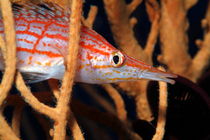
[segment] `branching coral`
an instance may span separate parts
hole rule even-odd
[[[74,139],[84,139],[74,117],[73,113],[69,113],[71,112],[68,105],[71,97],[71,91],[73,83],[75,72],[76,65],[77,55],[79,49],[80,29],[80,23],[82,7],[82,1],[72,1],[71,6],[71,11],[72,9],[70,20],[70,36],[71,36],[69,46],[69,53],[66,58],[66,70],[61,88],[61,92],[59,96],[56,108],[48,107],[50,106],[45,105],[37,100],[25,84],[20,73],[18,72],[16,80],[16,84],[17,88],[21,93],[24,99],[35,109],[39,112],[44,114],[51,118],[51,119],[55,121],[53,137],[55,140],[60,139],[65,139],[66,133],[66,126],[68,118],[70,118],[72,123],[71,124]],[[6,43],[7,48],[4,47],[4,43],[1,44],[2,48],[6,51],[6,66],[5,73],[7,77],[3,78],[1,86],[4,86],[1,96],[1,104],[6,97],[7,93],[11,86],[14,78],[15,66],[15,53],[16,48],[14,26],[9,25],[14,25],[11,7],[9,1],[1,1],[3,20],[4,18],[5,31],[6,39]],[[12,127],[15,129],[20,125],[14,119]],[[6,124],[0,127],[7,127],[11,131],[2,118],[1,121],[4,121],[0,124]],[[4,138],[9,137],[3,133],[0,134]],[[17,120],[20,116],[15,114],[14,116]],[[19,135],[19,131],[15,131],[17,135]],[[9,86],[5,86],[6,81]],[[10,69],[10,67],[14,67],[14,69]],[[20,112],[21,109],[16,108]],[[5,128],[1,128],[1,130],[3,129]],[[9,74],[8,72],[9,69]]]
[[[163,82],[159,82],[159,91],[160,89],[159,98],[159,106],[158,119],[157,123],[156,132],[152,139],[155,140],[159,140],[163,139],[164,134],[165,130],[166,116],[166,111],[168,103],[167,104],[168,95],[167,88],[167,84]]]
[[[67,54],[66,61],[66,71],[64,75],[63,82],[61,88],[61,92],[58,100],[56,109],[61,117],[57,120],[55,121],[58,121],[54,123],[58,123],[54,126],[54,139],[64,139],[66,134],[66,128],[68,113],[69,112],[71,113],[70,116],[73,134],[74,139],[83,139],[83,137],[77,124],[74,116],[71,112],[68,106],[71,95],[74,78],[74,77],[76,70],[77,56],[79,48],[80,32],[81,13],[82,11],[82,0],[73,0],[71,4],[71,8],[70,23],[69,31],[70,36],[69,41],[69,53]]]
[[[6,41],[4,42],[1,36],[0,43],[4,58],[5,58],[5,67],[6,65],[5,71],[0,87],[0,94],[1,92],[0,101],[0,106],[1,106],[3,102],[7,95],[7,94],[11,87],[12,83],[14,79],[15,70],[16,62],[16,47],[15,34],[13,17],[11,8],[10,3],[8,0],[4,1],[1,1],[2,16],[4,21],[4,25],[5,31]],[[14,26],[11,26],[12,25]],[[12,68],[14,69],[11,69]]]
[[[210,56],[210,46],[209,48],[210,40],[210,34],[209,30],[210,24],[210,2],[208,2],[208,8],[206,13],[206,17],[203,19],[202,24],[203,27],[205,31],[204,38],[202,45],[200,46],[200,50],[196,55],[192,61],[192,63],[189,69],[190,73],[191,73],[193,78],[189,78],[195,81],[199,78],[209,64]]]
[[[162,8],[161,12],[162,14],[161,22],[160,35],[162,46],[162,54],[159,58],[160,61],[166,64],[170,70],[176,73],[186,77],[192,80],[193,81],[197,81],[209,63],[210,55],[209,57],[210,52],[209,45],[209,32],[207,31],[204,36],[204,40],[201,49],[199,50],[194,58],[191,58],[188,52],[188,39],[187,35],[188,23],[186,15],[189,8],[193,6],[198,1],[186,1],[176,0],[172,2],[173,1],[169,1],[165,0],[166,1],[161,1]],[[209,28],[209,8],[208,8],[206,16],[203,23],[206,24],[206,27]],[[179,56],[179,58],[175,60],[176,56]],[[168,32],[169,28],[172,31]]]
[[[1,45],[0,43],[1,47],[5,60],[5,67],[6,65],[5,71],[0,87],[0,129],[0,133],[5,135],[0,136],[0,138],[5,139],[12,139],[10,138],[18,139],[12,131],[13,130],[9,127],[4,118],[2,115],[3,105],[3,103],[12,85],[13,79],[14,79],[16,60],[16,52],[15,33],[14,26],[10,26],[10,25],[14,25],[13,17],[12,15],[12,11],[9,0],[2,1],[2,0],[0,2],[2,11],[2,15],[4,20],[4,26],[6,30],[5,33],[6,39],[5,43],[2,38],[0,39]],[[12,67],[13,69],[10,68]]]
[[[71,8],[70,27],[70,31],[69,55],[65,58],[66,70],[60,89],[58,81],[49,79],[48,83],[52,93],[48,92],[43,92],[33,93],[25,83],[20,73],[18,71],[15,78],[16,51],[14,24],[11,7],[9,0],[0,0],[1,9],[2,13],[5,31],[5,41],[1,36],[0,41],[1,50],[5,61],[5,69],[0,88],[0,139],[20,139],[20,122],[23,109],[27,102],[34,110],[46,116],[54,122],[52,128],[37,115],[38,120],[41,122],[45,132],[48,134],[48,138],[52,138],[58,140],[67,138],[66,127],[70,128],[73,139],[84,139],[83,133],[78,124],[74,114],[79,115],[83,117],[109,127],[118,134],[119,138],[139,140],[143,138],[132,129],[132,123],[127,116],[128,112],[125,106],[125,101],[118,90],[113,85],[107,84],[102,86],[114,103],[114,106],[100,95],[99,91],[95,90],[95,86],[81,85],[82,88],[106,110],[106,112],[102,112],[94,108],[84,104],[72,98],[72,88],[73,87],[77,56],[79,49],[80,29],[81,23],[92,28],[98,9],[96,6],[91,6],[87,20],[81,16],[82,10],[82,0],[31,0],[36,3],[45,2],[52,2],[58,4],[64,8]],[[205,19],[201,22],[205,31],[203,41],[197,41],[197,45],[201,48],[193,58],[188,53],[189,46],[187,32],[188,26],[187,13],[191,7],[197,3],[197,0],[160,0],[160,3],[156,0],[133,0],[128,4],[123,0],[103,0],[105,9],[115,42],[117,46],[129,55],[142,60],[152,65],[152,61],[153,53],[159,37],[160,40],[161,54],[158,58],[159,62],[167,65],[168,70],[177,74],[184,76],[193,81],[197,81],[209,63],[210,55],[210,35],[209,31],[210,21],[210,3],[209,3]],[[117,86],[124,90],[127,94],[135,99],[137,119],[145,120],[149,122],[154,118],[147,99],[147,91],[148,81],[143,81],[118,83]],[[134,27],[138,22],[136,18],[131,16],[136,9],[140,4],[145,4],[147,14],[151,25],[146,44],[143,48],[135,36]],[[167,85],[161,81],[159,84],[160,91],[159,98],[159,109],[156,132],[152,140],[158,140],[164,137],[166,119],[167,101]],[[4,108],[9,105],[14,106],[12,121],[10,126],[5,119],[3,114]],[[8,95],[14,79],[18,90],[20,91],[21,97],[17,95]],[[45,103],[51,102],[54,97],[56,100],[56,107],[49,106]],[[12,2],[26,2],[26,0],[12,0]]]
[[[102,85],[106,90],[112,99],[114,100],[116,108],[118,118],[123,121],[127,120],[127,111],[126,111],[124,102],[122,98],[116,89],[109,84],[104,84],[106,85]]]
[[[129,55],[134,57],[145,61],[149,64],[152,64],[152,56],[154,48],[157,38],[159,30],[159,19],[160,17],[159,12],[159,8],[158,3],[154,0],[152,0],[146,1],[147,8],[152,25],[151,31],[145,49],[143,49],[139,43],[138,43],[136,38],[135,38],[133,29],[130,20],[130,14],[136,9],[132,7],[138,7],[136,6],[142,2],[137,0],[136,0],[131,3],[132,4],[126,5],[125,1],[108,0],[104,0],[104,2],[109,21],[110,22],[113,33],[115,40],[119,47]],[[137,81],[139,82],[119,83],[119,86],[135,97],[136,101],[137,109],[137,114],[139,118],[150,121],[152,120],[152,114],[149,108],[149,106],[146,97],[146,93],[147,81]],[[132,53],[135,52],[137,53]]]
[[[159,9],[159,5],[156,0],[146,0],[146,7],[151,24],[151,30],[144,50],[137,42],[133,32],[132,25],[129,24],[130,16],[131,11],[124,1],[119,2],[115,0],[104,0],[106,10],[116,43],[127,53],[130,55],[143,60],[152,65],[152,56],[154,48],[159,33],[160,31],[160,37],[162,54],[158,58],[160,62],[167,65],[168,69],[173,72],[180,75],[184,76],[194,81],[198,79],[209,63],[209,51],[208,38],[208,31],[204,36],[204,41],[201,46],[203,46],[194,58],[191,58],[188,52],[188,40],[187,33],[188,23],[186,15],[188,10],[198,1],[192,0],[185,0],[187,1],[177,0],[173,1],[163,0],[160,1],[161,5],[161,9]],[[148,121],[152,120],[152,115],[146,101],[146,92],[147,82],[143,81],[131,83],[120,83],[119,86],[130,93],[135,96],[138,110],[137,111],[138,117]],[[203,21],[208,25],[208,16],[206,16],[206,20]],[[134,1],[129,5],[140,4]]]

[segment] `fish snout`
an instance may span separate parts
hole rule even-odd
[[[162,71],[157,69],[153,67],[149,68],[151,69],[144,69],[139,71],[138,76],[139,79],[145,79],[157,81],[161,81],[166,82],[172,84],[176,83],[174,82],[176,81],[170,78],[176,78],[177,76],[177,75],[167,72]]]

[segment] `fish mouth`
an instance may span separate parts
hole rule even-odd
[[[146,79],[150,80],[159,81],[168,82],[166,83],[174,84],[175,82],[176,81],[170,78],[176,78],[177,76],[177,75],[162,71],[161,71],[157,69],[153,69],[152,71],[148,70],[143,70],[140,72],[138,77],[142,79]]]

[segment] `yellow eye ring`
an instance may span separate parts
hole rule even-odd
[[[117,52],[115,52],[111,54],[110,59],[112,66],[117,67],[119,67],[123,65],[125,58],[123,54],[119,51]]]

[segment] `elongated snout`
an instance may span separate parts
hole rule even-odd
[[[172,79],[169,78],[176,78],[177,76],[177,75],[165,72],[152,67],[151,69],[146,69],[141,71],[138,76],[140,79],[147,79],[151,80],[160,81],[166,82],[168,83],[173,84],[176,82]]]
[[[137,68],[138,74],[138,79],[145,79],[159,81],[168,82],[166,83],[174,84],[175,82],[172,78],[176,78],[177,76],[177,75],[167,72],[165,72],[142,62],[142,61],[137,60],[128,56],[127,59],[127,65],[131,67],[135,67],[136,70]]]

